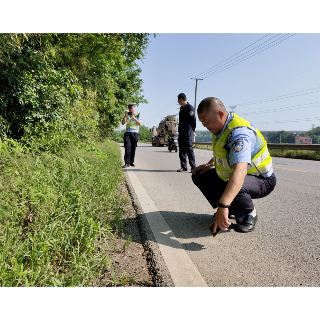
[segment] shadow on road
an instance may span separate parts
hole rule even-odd
[[[170,228],[164,229],[158,225],[157,227],[158,231],[154,236],[158,243],[167,246],[175,248],[180,248],[180,244],[184,250],[191,251],[200,251],[205,249],[203,245],[193,241],[198,238],[209,237],[213,238],[213,240],[219,239],[220,237],[234,229],[235,225],[235,221],[233,221],[228,231],[221,232],[214,238],[212,236],[209,227],[213,220],[213,215],[178,212],[159,211],[167,223]],[[145,214],[141,214],[140,219],[152,220],[153,216],[158,215],[158,212],[149,212]],[[132,218],[123,219],[125,225],[131,222]],[[143,230],[147,233],[152,230]],[[189,238],[191,242],[186,242]]]
[[[153,152],[166,152],[170,154],[170,153],[173,154],[177,154],[178,156],[178,152],[173,152],[175,151],[171,152],[167,149],[163,149],[161,150],[156,150]]]
[[[138,169],[133,169],[131,166],[130,169],[131,170],[135,172],[177,172],[177,170],[154,170]]]
[[[151,145],[147,145],[141,146],[142,145],[137,145],[137,148],[146,147],[153,147]],[[120,144],[120,147],[124,147],[123,143],[121,146]]]

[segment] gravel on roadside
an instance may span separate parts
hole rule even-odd
[[[151,287],[155,286],[149,273],[147,259],[149,252],[143,248],[136,212],[134,208],[126,185],[122,185],[122,193],[126,198],[123,216],[122,219],[124,225],[123,230],[114,236],[113,243],[106,248],[107,255],[111,258],[112,268],[103,275],[99,286],[113,286],[136,287]]]

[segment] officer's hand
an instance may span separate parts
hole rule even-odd
[[[207,171],[210,170],[211,166],[207,164],[202,164],[204,165],[201,165],[197,167],[192,170],[192,174],[195,175],[198,170],[202,170],[200,172],[200,174],[202,174]]]
[[[192,174],[195,175],[198,170],[203,170],[205,168],[205,164],[195,167],[192,171]]]
[[[231,224],[231,223],[228,217],[229,211],[229,209],[227,208],[218,207],[215,216],[215,220],[213,229],[213,233],[215,233],[218,224],[221,230],[226,231],[228,230],[228,228]]]
[[[128,113],[129,112],[125,111],[125,117],[127,117]]]

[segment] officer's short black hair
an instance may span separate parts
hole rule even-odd
[[[204,112],[207,112],[211,109],[221,110],[222,111],[226,111],[225,107],[221,101],[217,98],[213,97],[208,97],[204,99],[203,99],[198,106],[197,111],[198,114],[200,114]]]
[[[178,96],[178,100],[181,99],[184,101],[188,100],[187,99],[185,94],[184,93],[180,93]]]

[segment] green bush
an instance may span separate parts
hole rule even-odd
[[[92,146],[85,149],[70,148],[55,154],[44,152],[38,155],[19,153],[18,147],[10,152],[1,145],[2,155],[0,159],[0,286],[87,286],[103,272],[111,267],[109,259],[100,249],[98,244],[111,238],[111,231],[121,228],[121,217],[124,199],[120,196],[119,187],[123,180],[123,173],[121,169],[119,146],[113,142],[107,142],[98,146]]]

